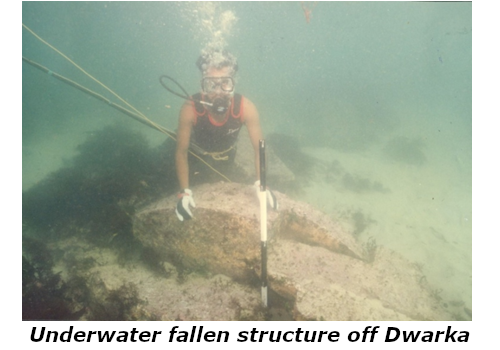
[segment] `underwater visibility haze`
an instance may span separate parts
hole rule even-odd
[[[277,155],[295,175],[294,185],[277,189],[324,212],[362,243],[381,246],[398,252],[420,269],[434,289],[435,298],[458,320],[472,319],[472,4],[467,2],[23,2],[22,23],[148,117],[152,121],[175,131],[180,108],[185,101],[165,90],[157,80],[164,73],[174,78],[192,95],[200,90],[200,75],[195,63],[202,50],[208,47],[226,48],[238,58],[239,69],[236,78],[236,91],[250,98],[258,108],[263,132]],[[93,267],[113,260],[120,266],[145,265],[147,272],[171,281],[172,291],[190,279],[191,274],[159,260],[133,236],[132,219],[140,204],[178,191],[173,159],[164,152],[166,135],[133,120],[109,106],[24,63],[22,68],[23,198],[23,319],[86,319],[90,320],[161,319],[145,306],[138,288],[132,282],[113,287],[91,278]],[[119,100],[23,27],[22,55],[120,104]],[[180,312],[177,319],[197,319],[196,315]],[[90,252],[80,260],[74,258],[76,250]],[[251,319],[256,316],[240,312],[239,319]]]

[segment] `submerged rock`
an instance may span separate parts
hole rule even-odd
[[[413,319],[442,320],[452,318],[441,306],[418,268],[396,253],[380,248],[365,249],[355,238],[324,214],[307,204],[295,201],[280,193],[275,193],[281,206],[279,211],[268,210],[269,245],[268,268],[270,289],[292,303],[294,319],[357,320],[409,320]],[[177,196],[164,198],[138,211],[133,220],[134,235],[147,247],[153,250],[159,258],[176,266],[179,271],[200,272],[209,275],[224,275],[241,284],[258,286],[260,267],[260,242],[259,205],[254,187],[231,183],[217,183],[198,187],[193,189],[197,206],[193,211],[195,219],[184,222],[179,221],[174,212]]]
[[[240,133],[237,146],[238,150],[235,157],[234,164],[239,171],[237,176],[230,179],[234,181],[242,183],[250,183],[255,180],[255,157],[253,148],[251,146],[251,142],[247,132]],[[273,188],[280,189],[286,189],[292,187],[296,179],[294,174],[290,169],[275,152],[275,147],[271,144],[266,144],[266,159],[268,163],[273,165],[267,169],[266,179],[273,184]]]

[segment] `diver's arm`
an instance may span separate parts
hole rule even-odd
[[[257,109],[253,103],[249,100],[245,98],[244,105],[244,111],[243,120],[246,125],[250,138],[252,146],[254,150],[255,161],[256,177],[257,180],[260,180],[260,173],[259,150],[259,140],[262,139],[262,134],[260,125],[259,116]]]
[[[189,103],[185,103],[181,109],[177,133],[177,145],[175,158],[177,177],[181,191],[183,189],[189,188],[189,176],[188,153],[189,146],[192,126],[194,122],[195,117],[192,105]]]

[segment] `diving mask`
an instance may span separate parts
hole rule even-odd
[[[229,93],[233,92],[234,88],[234,81],[232,77],[204,77],[201,82],[203,92],[208,93],[215,92],[219,86],[223,92]]]

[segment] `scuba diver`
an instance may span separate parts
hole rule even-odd
[[[254,185],[258,191],[260,185],[259,156],[259,140],[263,138],[257,108],[249,99],[235,92],[235,75],[238,69],[237,59],[225,50],[216,50],[212,49],[203,51],[196,63],[202,74],[201,85],[201,92],[194,95],[181,108],[177,132],[177,143],[175,157],[176,172],[181,191],[177,194],[179,199],[176,209],[176,214],[180,221],[191,219],[193,215],[189,206],[196,207],[190,187],[190,166],[192,162],[188,161],[188,153],[190,142],[195,144],[204,150],[203,154],[197,154],[204,160],[218,169],[225,168],[233,163],[236,152],[236,144],[240,130],[244,124],[249,134],[251,143],[255,156],[256,181]],[[267,190],[268,202],[272,208],[277,209],[277,201],[271,191]]]

